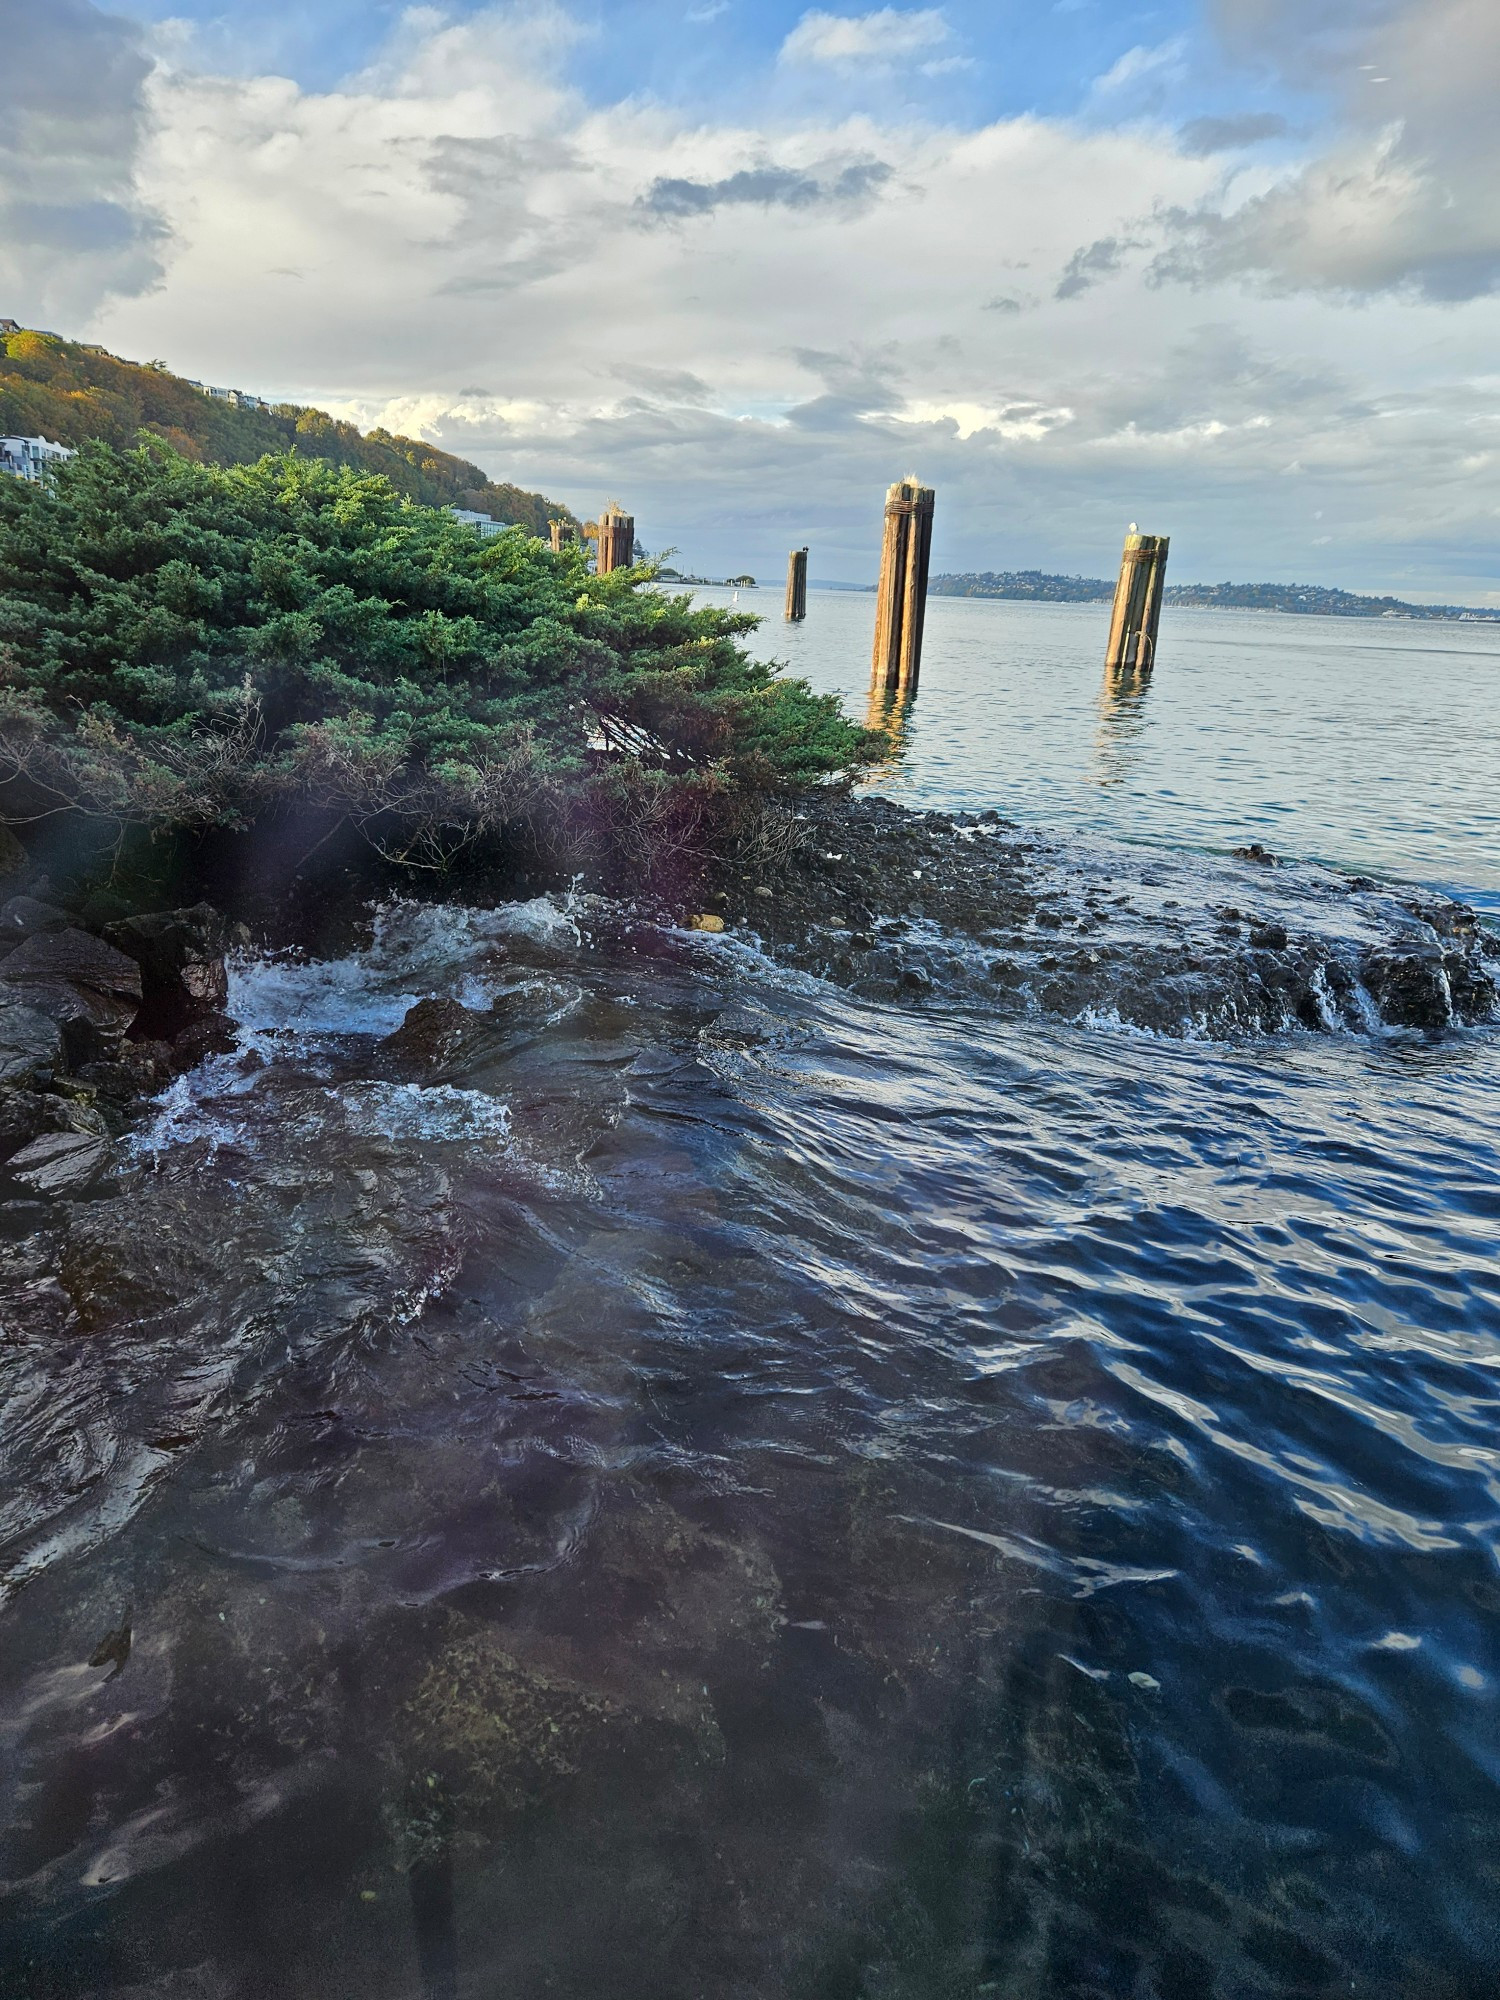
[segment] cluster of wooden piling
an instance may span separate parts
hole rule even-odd
[[[611,503],[601,515],[597,524],[597,549],[596,572],[602,576],[620,568],[630,567],[634,560],[635,534],[635,518],[625,513],[616,503]]]
[[[912,478],[894,484],[887,493],[872,669],[872,690],[907,700],[916,693],[919,678],[929,574],[935,493]]]
[[[1169,537],[1143,534],[1132,529],[1125,541],[1121,570],[1115,595],[1106,658],[1106,668],[1109,673],[1149,675],[1154,666],[1169,544]]]
[[[909,477],[891,486],[887,493],[871,677],[871,699],[906,701],[916,694],[920,673],[935,505],[935,490]],[[1148,676],[1154,668],[1170,538],[1140,533],[1133,524],[1125,542],[1111,619],[1105,666],[1110,674]],[[597,543],[596,573],[606,575],[635,561],[635,519],[613,502],[583,532]],[[807,617],[808,547],[789,552],[784,616],[788,622],[803,622]],[[549,521],[550,547],[559,553],[576,539],[572,522]]]
[[[790,622],[799,622],[805,620],[807,613],[807,597],[808,549],[805,545],[799,550],[790,551],[785,606],[785,619]]]

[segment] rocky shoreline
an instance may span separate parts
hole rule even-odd
[[[620,929],[640,935],[640,920],[752,941],[777,961],[876,999],[911,1005],[935,995],[1084,1025],[1110,1023],[1174,1036],[1404,1029],[1429,1033],[1500,1019],[1500,942],[1465,904],[1320,869],[1280,866],[1258,846],[1221,860],[1056,840],[988,814],[916,813],[880,797],[826,794],[764,819],[754,835],[669,902],[638,902]],[[8,1235],[38,1219],[38,1204],[88,1195],[108,1183],[123,1139],[148,1101],[210,1054],[234,1048],[225,956],[253,943],[248,928],[208,904],[122,916],[117,906],[55,892],[13,842],[0,888],[0,1208]],[[355,925],[364,901],[344,885],[333,927]],[[470,886],[475,902],[505,900],[481,883]]]

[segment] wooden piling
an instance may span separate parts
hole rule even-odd
[[[890,487],[887,497],[872,669],[872,691],[895,693],[906,699],[917,693],[927,597],[935,492],[911,478]]]
[[[805,621],[806,615],[808,548],[804,548],[790,552],[785,607],[785,619],[790,622]]]
[[[576,532],[572,523],[565,520],[549,520],[548,525],[550,545],[553,553],[560,553],[576,540]]]
[[[616,503],[610,503],[598,520],[598,548],[596,570],[602,576],[616,569],[630,566],[634,559],[635,531],[635,518],[623,512]]]
[[[1106,658],[1107,672],[1150,675],[1155,660],[1169,538],[1142,534],[1132,529],[1125,539],[1121,568],[1114,601]]]

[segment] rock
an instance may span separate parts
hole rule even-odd
[[[1285,950],[1289,943],[1288,933],[1284,925],[1277,923],[1252,926],[1249,937],[1250,946],[1260,949]]]
[[[214,1013],[193,1021],[171,1041],[167,1065],[170,1070],[180,1074],[192,1069],[211,1055],[232,1053],[238,1047],[238,1024],[227,1015]]]
[[[107,1137],[107,1129],[101,1115],[93,1106],[63,1095],[21,1089],[0,1091],[0,1159],[11,1157],[39,1136],[49,1133],[71,1133],[95,1137]]]
[[[63,910],[24,894],[11,896],[0,908],[0,937],[24,937],[37,932],[55,931],[67,928],[70,920]]]
[[[1366,953],[1361,964],[1361,979],[1386,1024],[1432,1030],[1446,1026],[1452,1015],[1450,992],[1440,949],[1416,947],[1409,949],[1376,949]]]
[[[0,963],[0,979],[30,1007],[56,1021],[74,1055],[98,1053],[117,1045],[136,1017],[142,995],[141,972],[136,963],[104,941],[70,927],[57,932],[33,934]]]
[[[11,1158],[5,1169],[9,1176],[31,1195],[54,1198],[80,1194],[93,1185],[109,1162],[111,1149],[106,1137],[67,1132],[47,1134],[34,1140]]]
[[[192,1022],[223,1011],[229,993],[225,954],[233,938],[230,926],[218,911],[206,903],[187,909],[131,917],[106,926],[105,935],[110,944],[137,964],[142,982],[141,1034],[170,1040]]]
[[[62,1032],[56,1021],[0,986],[0,1087],[26,1084],[49,1076],[62,1055]]]
[[[30,859],[25,848],[9,826],[0,822],[0,880],[24,875],[30,869]]]
[[[722,933],[725,929],[724,918],[712,913],[701,913],[688,918],[688,928],[695,931],[712,934]]]
[[[773,895],[773,891],[768,887],[763,885],[759,885],[754,888],[753,893],[757,898],[767,899],[771,899]]]
[[[432,997],[418,1002],[408,1010],[400,1027],[377,1044],[377,1053],[403,1071],[428,1071],[450,1063],[461,1051],[479,1024],[479,1017],[453,999]]]

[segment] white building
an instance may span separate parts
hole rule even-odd
[[[33,483],[41,482],[52,468],[74,456],[74,451],[42,437],[0,436],[0,470]]]
[[[454,506],[447,510],[460,522],[473,528],[481,539],[489,539],[506,531],[508,524],[497,521],[487,514]]]
[[[260,411],[270,411],[273,405],[257,395],[232,388],[206,384],[194,378],[183,378],[187,384],[209,399],[236,407]]]

